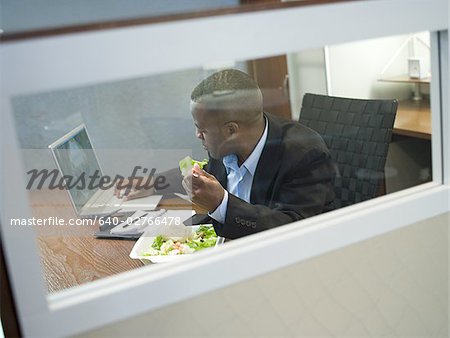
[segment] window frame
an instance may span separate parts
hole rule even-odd
[[[354,1],[221,16],[66,35],[3,43],[0,51],[1,73],[1,115],[0,192],[1,238],[22,332],[26,336],[63,336],[72,335],[124,319],[290,265],[382,234],[449,211],[449,136],[448,85],[449,81],[448,60],[448,0],[378,0],[374,1]],[[39,259],[39,252],[34,231],[30,228],[8,226],[8,219],[30,217],[26,192],[15,187],[25,186],[23,177],[14,173],[23,172],[10,100],[13,96],[150,75],[196,67],[212,62],[251,59],[352,41],[414,32],[432,30],[433,74],[440,74],[432,78],[433,181],[425,184],[231,242],[214,252],[197,254],[188,264],[179,263],[141,268],[52,294],[47,296]],[[91,51],[81,57],[77,51]],[[148,41],[156,41],[157,51]],[[151,301],[142,301],[143,295]]]

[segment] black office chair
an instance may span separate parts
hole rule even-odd
[[[335,209],[373,198],[384,193],[384,169],[398,104],[397,100],[370,100],[343,98],[312,94],[305,94],[303,99],[299,122],[317,131],[324,139],[339,170],[338,174],[334,181],[335,193]]]

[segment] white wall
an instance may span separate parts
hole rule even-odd
[[[287,55],[287,59],[289,79],[289,92],[291,103],[291,108],[293,119],[297,120],[300,112],[302,99],[305,93],[307,92],[326,95],[327,93],[325,70],[324,49],[313,49],[290,54]]]
[[[391,84],[378,81],[384,68],[408,36],[399,36],[397,37],[390,37],[332,46],[329,47],[330,59],[329,70],[330,68],[332,94],[338,96],[345,96],[357,98],[390,98],[405,99],[409,98],[411,91],[411,85],[399,84]],[[403,74],[407,74],[407,57],[408,49],[406,48],[386,71],[385,77]]]
[[[447,213],[364,242],[234,285],[127,320],[84,334],[78,337],[132,337],[136,336],[159,337],[294,337],[382,337],[448,337],[448,236],[450,214]],[[143,301],[152,301],[143,295]]]

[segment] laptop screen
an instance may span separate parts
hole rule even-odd
[[[94,175],[99,177],[92,181],[97,186],[102,174],[100,168],[89,138],[85,128],[83,127],[77,132],[65,140],[54,148],[54,153],[65,181],[69,193],[75,206],[77,213],[79,213],[81,209],[94,194],[98,189],[88,188],[91,181],[90,176]],[[82,183],[83,178],[85,183]]]

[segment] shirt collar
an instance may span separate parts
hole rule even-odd
[[[246,168],[253,177],[255,173],[258,162],[263,150],[265,144],[267,140],[268,132],[268,122],[266,117],[265,119],[265,128],[263,133],[260,139],[250,155],[242,165]],[[226,168],[228,175],[229,171],[230,163],[236,161],[237,166],[237,157],[235,154],[231,154],[224,157],[222,161]]]

